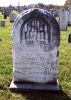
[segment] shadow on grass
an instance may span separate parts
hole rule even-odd
[[[23,92],[16,91],[14,92],[19,93],[24,97],[26,97],[26,100],[71,100],[71,99],[67,94],[62,91],[58,92],[54,92],[50,91],[51,92],[43,91],[33,91],[25,92],[27,91]]]

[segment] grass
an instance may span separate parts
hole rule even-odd
[[[57,93],[53,92],[55,93],[51,92],[40,92],[42,91],[36,92],[37,91],[32,92],[32,91],[27,93],[27,92],[18,93],[14,92],[12,92],[9,90],[9,86],[11,82],[12,78],[12,67],[13,69],[12,62],[12,49],[11,36],[11,32],[12,26],[13,24],[9,22],[9,18],[7,18],[5,28],[0,27],[0,100],[53,100],[51,99],[56,100],[71,100],[71,44],[68,43],[68,33],[71,32],[71,26],[70,28],[69,26],[67,31],[62,31],[61,33],[60,48],[59,61],[59,65],[58,70],[59,68],[58,72],[59,70],[58,76],[59,82],[62,88],[62,92]],[[4,20],[3,17],[4,16],[0,14],[0,20]]]

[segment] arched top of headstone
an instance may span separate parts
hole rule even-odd
[[[60,29],[58,24],[54,17],[47,11],[43,9],[35,8],[31,8],[33,9],[29,9],[23,12],[18,16],[20,17],[17,17],[14,23],[13,30],[12,31],[14,35],[14,31],[18,28],[18,25],[22,31],[22,29],[23,25],[29,21],[33,20],[34,19],[36,19],[40,21],[41,23],[41,20],[43,24],[46,23],[49,29],[48,28],[49,34],[53,35],[52,36],[52,40],[55,39],[55,42],[58,47],[60,43]],[[30,23],[31,22],[29,22],[29,23]],[[21,32],[21,31],[20,30],[20,32]],[[49,36],[50,38],[50,35]],[[50,43],[50,40],[49,41]]]

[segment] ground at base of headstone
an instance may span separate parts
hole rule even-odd
[[[59,84],[57,80],[57,84],[46,84],[48,85],[44,84],[45,85],[41,84],[35,84],[27,83],[29,84],[23,83],[18,83],[17,81],[17,83],[13,81],[12,81],[9,88],[11,89],[9,90],[15,90],[24,91],[31,90],[35,90],[48,91],[60,91],[61,89],[60,85]]]

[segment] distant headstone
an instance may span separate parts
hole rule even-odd
[[[1,27],[5,27],[5,21],[1,21],[0,24],[1,22]]]
[[[68,10],[64,9],[60,9],[59,12],[59,21],[58,21],[60,28],[60,30],[65,31],[67,30],[68,24],[68,13],[69,15]]]
[[[60,31],[59,26],[57,22],[47,11],[42,9],[34,8],[35,9],[30,9],[25,11],[15,20],[14,25],[12,31],[12,41],[13,45],[12,49],[13,53],[13,80],[10,86],[10,89],[18,89],[25,90],[29,89],[38,90],[60,90],[60,88],[58,84],[57,85],[58,67],[58,59],[60,39]]]
[[[68,40],[69,43],[71,43],[71,33],[69,33]]]
[[[5,8],[3,12],[4,16],[4,19],[7,19],[7,15],[8,17],[11,12],[11,9],[7,8]]]
[[[4,14],[4,19],[7,19],[7,15]]]
[[[69,13],[68,18],[68,25],[71,26],[71,5],[68,9]]]
[[[54,9],[50,9],[50,13],[53,15],[51,16],[58,17],[58,10]]]
[[[14,22],[15,18],[16,20],[17,15],[13,13],[10,13],[9,18],[10,16],[10,22]]]

